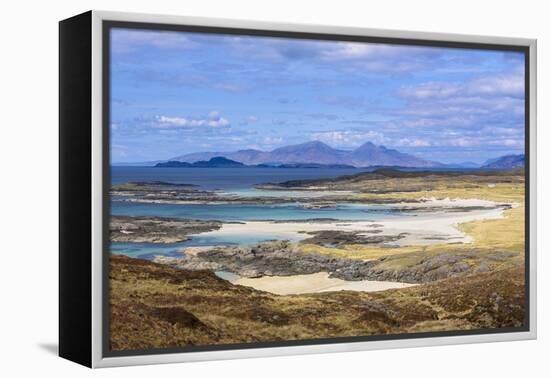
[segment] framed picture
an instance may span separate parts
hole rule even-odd
[[[526,39],[440,34],[91,11],[60,22],[60,356],[91,367],[113,366],[525,339],[536,338],[536,184],[536,41]]]

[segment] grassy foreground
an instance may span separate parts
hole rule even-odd
[[[411,288],[372,293],[350,292],[345,291],[317,294],[278,296],[230,283],[219,278],[209,271],[192,271],[176,269],[146,261],[122,256],[111,256],[110,330],[112,350],[124,350],[288,340],[404,333],[446,330],[460,330],[501,327],[517,327],[523,325],[524,303],[524,280],[522,267],[439,281]]]

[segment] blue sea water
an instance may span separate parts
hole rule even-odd
[[[198,185],[201,189],[212,190],[218,189],[225,190],[252,188],[255,184],[270,183],[275,183],[292,180],[324,178],[329,178],[369,171],[369,169],[305,168],[166,168],[144,167],[133,167],[113,166],[111,170],[111,183],[116,184],[134,181],[162,181],[176,183],[182,183]]]
[[[158,216],[207,220],[218,220],[227,222],[273,220],[279,221],[317,219],[337,219],[342,221],[373,220],[399,215],[392,214],[390,207],[353,204],[339,204],[335,208],[319,209],[305,209],[298,204],[300,193],[271,191],[268,195],[283,195],[286,199],[295,194],[297,199],[283,204],[154,204],[115,201],[111,201],[111,214],[116,215],[145,216]],[[205,190],[220,190],[229,195],[253,194],[261,191],[254,189],[254,185],[268,182],[335,177],[358,173],[359,169],[317,169],[247,168],[166,168],[141,167],[113,167],[111,171],[112,184],[139,181],[160,181],[176,183],[194,184]],[[275,239],[288,239],[289,235],[277,235],[272,233],[217,236],[200,234],[183,243],[165,244],[135,243],[111,243],[111,252],[119,254],[124,254],[132,257],[151,258],[156,255],[179,256],[183,248],[191,246],[252,244]],[[294,235],[289,238],[296,241],[306,236]]]
[[[389,216],[391,208],[384,206],[345,204],[340,204],[334,208],[316,209],[304,209],[298,203],[278,204],[260,204],[256,205],[248,204],[155,204],[113,201],[111,205],[111,214],[116,215],[139,216],[161,216],[205,220],[236,221],[251,221],[274,220],[278,221],[293,220],[321,219],[354,220],[374,220]]]

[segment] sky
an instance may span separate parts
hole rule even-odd
[[[247,36],[115,28],[111,30],[111,158],[113,163],[162,160],[192,152],[211,151],[221,152],[252,148],[264,150],[315,140],[321,141],[335,148],[351,150],[367,142],[413,154],[423,159],[445,163],[480,162],[503,155],[522,153],[524,148],[524,53],[498,51]]]

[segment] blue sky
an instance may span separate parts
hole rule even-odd
[[[112,29],[111,36],[111,154],[113,162],[134,162],[165,159],[191,152],[206,151],[230,151],[248,148],[271,150],[281,146],[315,140],[320,140],[336,148],[353,149],[368,141],[417,155],[422,158],[446,163],[467,161],[482,162],[489,158],[524,151],[524,76],[523,53],[374,44],[127,29]]]

